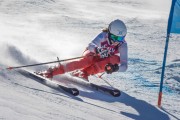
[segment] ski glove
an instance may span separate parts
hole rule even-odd
[[[97,47],[96,50],[96,54],[100,56],[100,58],[104,58],[109,57],[109,52],[107,48]]]
[[[112,72],[116,72],[120,69],[119,68],[118,64],[114,64],[114,65],[110,63],[108,63],[107,65],[106,63],[105,70],[107,74],[111,74]]]

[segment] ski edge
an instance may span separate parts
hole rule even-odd
[[[18,70],[18,72],[23,73],[25,73],[34,78],[41,82],[43,85],[47,85],[46,84],[47,81],[53,84],[55,84],[62,90],[74,96],[78,96],[79,94],[79,90],[77,88],[73,88],[65,86],[59,83],[49,79],[50,78],[45,78],[41,76],[37,75],[34,73],[27,70],[21,69],[22,70]]]
[[[78,77],[76,77],[71,75],[69,76],[73,78],[70,78],[71,81],[77,84],[82,85],[86,87],[92,88],[93,89],[97,91],[99,91],[103,93],[106,93],[114,97],[119,97],[121,95],[121,91],[113,87],[111,89],[109,88],[104,87],[90,82],[84,80]]]
[[[114,97],[119,97],[121,95],[121,91],[115,88],[110,89],[105,87],[101,86],[91,83],[90,84],[91,88],[93,88],[98,91],[101,91],[108,94],[112,95]]]

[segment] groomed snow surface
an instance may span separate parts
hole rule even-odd
[[[180,54],[179,50],[180,39],[180,35],[172,35],[170,39],[167,60],[164,83],[162,104],[162,108],[157,108],[157,103],[159,88],[166,35],[166,30],[168,17],[171,1],[169,0],[91,0],[0,0],[0,56],[0,120],[134,120],[180,120]],[[122,95],[116,98],[106,94],[78,85],[70,84],[72,83],[63,79],[68,75],[58,76],[54,78],[64,84],[78,88],[80,91],[80,95],[76,97],[70,95],[61,90],[54,89],[44,85],[29,77],[21,74],[16,70],[8,70],[4,69],[10,66],[14,66],[38,63],[42,62],[55,61],[57,56],[61,59],[71,58],[81,56],[88,43],[100,32],[102,28],[107,27],[109,22],[117,18],[122,20],[127,24],[128,32],[126,39],[128,43],[129,61],[128,70],[124,73],[114,73],[111,75],[103,75],[103,78],[115,87],[122,91]],[[28,70],[33,71],[43,70],[48,68],[48,66],[29,67]],[[91,76],[91,82],[103,85],[108,85],[103,81]]]

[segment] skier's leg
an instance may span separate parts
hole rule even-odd
[[[89,66],[93,63],[94,59],[94,53],[93,53],[88,50],[86,50],[83,54],[83,58],[69,62],[68,62],[63,65],[64,67],[65,72],[73,71],[73,70],[85,68]]]
[[[94,56],[94,53],[93,53],[88,50],[86,50],[85,52],[84,50],[83,57],[83,58],[67,62],[62,64],[63,65],[58,66],[53,69],[53,76],[56,75],[61,74],[65,74],[63,73],[68,72],[78,69],[80,69],[88,67],[92,64],[95,63],[96,59]]]
[[[106,64],[110,63],[115,64],[119,64],[120,63],[120,59],[119,56],[115,55],[114,55],[112,56],[111,56],[107,58],[101,60],[97,62],[96,62],[90,66],[86,68],[83,69],[82,71],[83,71],[88,75],[92,75],[106,71],[104,69]]]

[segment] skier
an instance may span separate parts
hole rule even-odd
[[[56,75],[61,74],[72,71],[71,75],[78,77],[80,77],[88,81],[88,77],[89,75],[93,75],[99,73],[105,72],[108,74],[110,74],[114,72],[124,72],[127,70],[128,64],[128,60],[127,62],[128,57],[128,53],[127,42],[125,41],[125,37],[127,33],[127,29],[126,26],[123,21],[122,21],[118,19],[113,21],[109,24],[108,28],[103,29],[101,33],[91,42],[85,50],[82,58],[64,63],[54,67],[51,67],[47,70],[43,72],[38,72],[37,74],[44,76],[48,78],[51,78]]]

